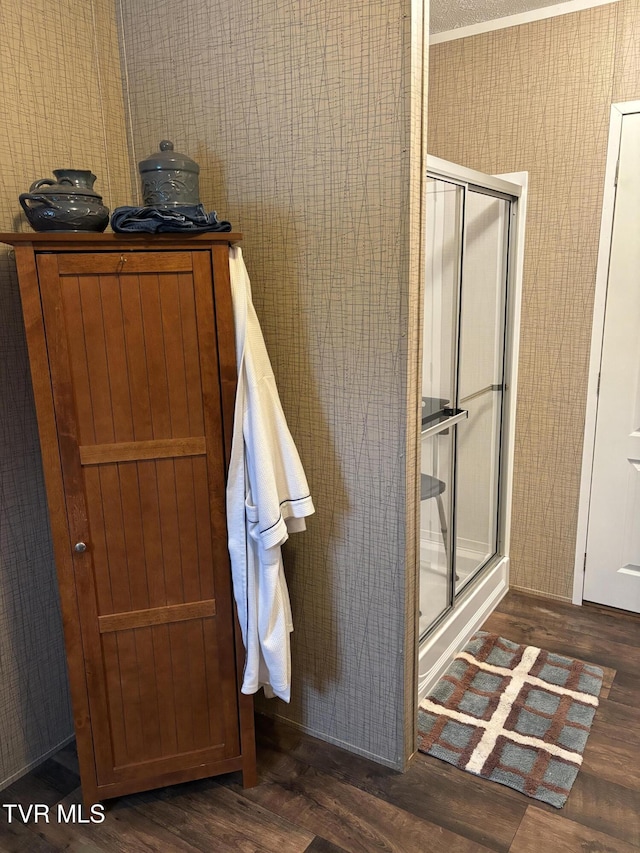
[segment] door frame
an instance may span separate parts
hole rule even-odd
[[[616,195],[617,171],[621,142],[623,118],[627,114],[640,113],[640,100],[611,104],[608,145],[605,172],[601,222],[596,277],[584,433],[581,477],[579,495],[572,603],[582,606],[587,546],[588,529],[598,404],[598,392],[606,314],[606,300]]]

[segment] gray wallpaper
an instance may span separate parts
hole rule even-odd
[[[413,649],[415,641],[415,423],[406,417],[417,394],[417,328],[419,323],[423,130],[423,22],[407,0],[371,9],[368,4],[264,2],[254,4],[136,0],[24,0],[0,6],[0,111],[8,148],[0,194],[1,229],[28,230],[17,204],[18,194],[59,166],[91,167],[109,207],[132,202],[131,167],[167,136],[201,163],[203,201],[245,232],[244,251],[285,408],[308,473],[319,512],[284,555],[294,604],[294,697],[290,708],[277,701],[266,706],[311,731],[392,764],[402,764],[413,744]],[[13,260],[7,250],[0,251],[0,421],[3,437],[0,470],[0,783],[25,770],[72,733],[58,598],[22,320]],[[119,63],[116,17],[123,19],[123,67]],[[46,51],[38,50],[43,30],[57,33]],[[125,136],[125,105],[131,114],[133,134]],[[123,104],[123,84],[131,100]]]
[[[58,599],[47,515],[36,422],[33,409],[20,302],[16,281],[5,251],[0,257],[0,394],[0,421],[2,434],[0,444],[0,729],[0,784],[61,741],[72,732]]]
[[[261,706],[321,736],[399,766],[412,746],[414,695],[406,689],[413,671],[415,525],[413,496],[407,505],[406,463],[415,468],[415,433],[407,428],[408,384],[416,383],[419,222],[423,75],[419,20],[412,26],[409,0],[393,0],[384,4],[274,0],[214,4],[205,0],[121,0],[123,56],[135,156],[142,160],[166,137],[201,164],[201,199],[244,234],[244,255],[285,411],[308,476],[317,513],[286,548],[285,561],[294,612],[292,705],[273,700]]]
[[[59,605],[37,429],[15,265],[6,245],[0,248],[0,786],[38,761],[73,733]],[[113,0],[10,0],[0,3],[0,124],[3,134],[2,179],[0,183],[0,231],[30,230],[17,200],[34,180],[51,175],[52,168],[91,168],[99,178],[96,186],[111,207],[129,200],[131,191]],[[60,27],[60,20],[74,24]],[[56,37],[43,39],[43,32]]]

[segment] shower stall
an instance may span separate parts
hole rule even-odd
[[[419,699],[424,696],[459,650],[508,590],[509,542],[513,437],[526,174],[496,178],[429,156],[426,192],[427,221],[422,380],[420,478],[420,618]]]

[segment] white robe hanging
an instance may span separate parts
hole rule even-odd
[[[253,694],[262,686],[269,697],[275,695],[288,702],[290,698],[291,671],[290,660],[290,633],[293,629],[288,591],[283,568],[281,547],[291,533],[305,530],[304,518],[315,511],[302,465],[288,428],[279,398],[273,373],[251,297],[251,286],[240,247],[234,246],[229,249],[230,276],[234,315],[238,377],[232,445],[226,496],[227,506],[228,540],[235,600],[246,653],[242,693]]]

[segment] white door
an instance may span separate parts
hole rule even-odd
[[[583,597],[586,600],[640,613],[640,112],[623,116],[606,305],[589,513]]]

